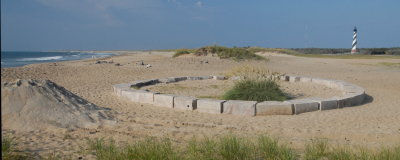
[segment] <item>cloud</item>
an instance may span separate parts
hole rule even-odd
[[[142,14],[150,13],[152,14],[157,11],[160,6],[159,1],[139,0],[35,0],[39,3],[46,6],[64,10],[71,13],[76,14],[80,16],[86,16],[90,18],[99,20],[102,23],[111,26],[120,25],[124,22],[118,18],[118,16],[113,14],[111,10],[125,11],[128,13],[135,13],[139,12]],[[174,0],[168,0],[171,1],[176,1]]]
[[[196,6],[200,8],[204,7],[203,6],[203,5],[202,1],[199,1],[195,3]]]

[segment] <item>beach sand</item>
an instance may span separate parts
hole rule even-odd
[[[400,143],[400,68],[378,65],[382,62],[400,63],[400,59],[335,59],[307,58],[276,54],[264,54],[270,61],[243,61],[239,62],[213,57],[199,57],[185,56],[171,59],[173,53],[161,52],[124,52],[124,54],[107,58],[104,60],[113,60],[114,64],[105,63],[95,64],[96,60],[85,60],[65,62],[58,62],[56,66],[49,64],[37,64],[16,68],[1,68],[1,82],[12,81],[16,79],[48,79],[64,87],[75,94],[99,106],[110,108],[116,112],[117,124],[113,126],[96,129],[53,129],[25,132],[2,129],[3,135],[14,137],[17,144],[17,149],[37,155],[45,156],[51,154],[55,154],[65,157],[90,159],[95,158],[87,149],[87,139],[103,138],[107,139],[112,138],[118,143],[128,143],[149,137],[164,138],[170,138],[174,143],[179,145],[194,137],[216,137],[231,134],[253,138],[263,134],[267,134],[279,139],[293,148],[300,149],[312,139],[319,138],[326,139],[330,144],[356,147],[379,148],[383,146],[392,146]],[[138,80],[179,76],[191,76],[220,75],[231,68],[242,64],[265,65],[272,71],[290,74],[339,80],[343,80],[360,86],[365,89],[368,97],[365,105],[325,111],[319,111],[287,116],[285,115],[248,117],[232,115],[220,115],[176,110],[144,104],[131,102],[116,96],[113,92],[112,85]],[[136,64],[141,60],[153,67],[148,68]],[[208,64],[199,62],[208,60]],[[118,62],[122,66],[114,66]]]

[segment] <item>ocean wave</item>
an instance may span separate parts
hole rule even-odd
[[[51,57],[46,57],[30,58],[25,58],[17,59],[17,61],[41,61],[54,60],[58,60],[63,58],[63,56],[53,56]]]

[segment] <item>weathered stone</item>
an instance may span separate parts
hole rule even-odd
[[[197,111],[201,112],[210,113],[222,113],[223,111],[223,103],[225,102],[224,100],[206,99],[198,99],[197,102]]]
[[[141,92],[143,93],[139,93],[139,99],[140,103],[142,103],[153,104],[154,100],[154,95],[157,93],[147,92]]]
[[[213,76],[213,79],[216,80],[224,80],[226,78],[223,76]]]
[[[136,86],[140,88],[141,87],[149,85],[152,85],[160,82],[159,81],[158,79],[148,79],[150,80],[145,80],[137,81],[133,82],[132,86]]]
[[[342,97],[338,97],[337,100],[338,109],[339,108],[344,108],[346,104],[346,103],[345,103],[347,99],[347,98]],[[347,105],[349,105],[349,103],[347,103]]]
[[[328,86],[330,82],[330,80],[321,78],[312,78],[312,83],[323,85]]]
[[[319,103],[314,100],[308,99],[298,99],[300,100],[296,100],[284,101],[293,104],[294,110],[294,114],[297,114],[319,110]]]
[[[300,80],[298,81],[303,82],[312,82],[312,78],[310,77],[300,77]]]
[[[187,77],[175,77],[175,79],[177,82],[187,80]]]
[[[300,77],[296,76],[289,76],[289,82],[296,82],[300,81]]]
[[[320,110],[324,110],[337,109],[338,107],[338,102],[336,98],[329,98],[327,99],[323,99],[319,101]]]
[[[342,86],[342,88],[345,94],[354,94],[358,95],[363,94],[365,93],[364,89],[356,85],[344,85],[346,86]]]
[[[177,95],[174,99],[174,109],[192,110],[195,110],[197,107],[197,99],[194,97],[178,96]]]
[[[242,78],[239,76],[232,76],[234,77],[230,77],[229,80],[240,80]]]
[[[169,77],[168,79],[167,77],[167,82],[165,83],[170,83],[177,82],[185,80],[187,80],[187,77]]]
[[[290,77],[289,75],[282,75],[278,77],[280,78],[279,79],[282,81],[289,81]]]
[[[367,96],[363,93],[364,94],[360,94],[353,97],[352,104],[354,106],[363,104],[366,97]]]
[[[361,94],[346,94],[338,99],[340,99],[340,100],[344,101],[342,107],[348,107],[352,106],[361,105],[363,102],[365,98],[365,94],[363,93]]]
[[[263,101],[265,102],[257,103],[256,106],[256,116],[263,115],[292,115],[293,113],[293,106],[292,104],[288,102],[272,101]]]
[[[174,106],[174,95],[168,94],[154,94],[154,100],[153,105],[161,107],[173,108]]]
[[[163,79],[158,79],[160,83],[169,83],[169,79],[167,78],[161,78]]]
[[[202,77],[187,77],[187,80],[202,80]]]
[[[115,93],[120,96],[121,96],[122,89],[123,90],[127,90],[131,88],[129,87],[133,84],[131,83],[124,83],[122,84],[118,84],[113,86],[113,89],[114,93]]]
[[[224,103],[223,104],[223,112],[221,112],[225,114],[244,115],[255,116],[256,108],[255,108],[257,101],[251,101],[233,100],[229,100]]]
[[[330,80],[329,83],[325,83],[325,86],[332,88],[339,89],[339,90],[343,90],[342,87],[342,85],[343,81],[337,80]]]
[[[132,89],[128,90],[123,90],[122,92],[122,96],[125,97],[134,102],[144,103],[153,104],[154,93],[146,91],[140,90],[135,90]]]
[[[147,92],[142,90],[136,90],[130,89],[128,90],[122,90],[121,92],[121,96],[126,98],[130,100],[131,101],[136,102],[140,102],[139,99],[139,93],[143,92]]]
[[[211,79],[214,77],[212,76],[201,76],[201,78],[202,80]]]

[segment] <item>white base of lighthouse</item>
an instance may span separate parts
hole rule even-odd
[[[354,53],[358,53],[357,49],[352,49],[351,51],[352,55]]]

